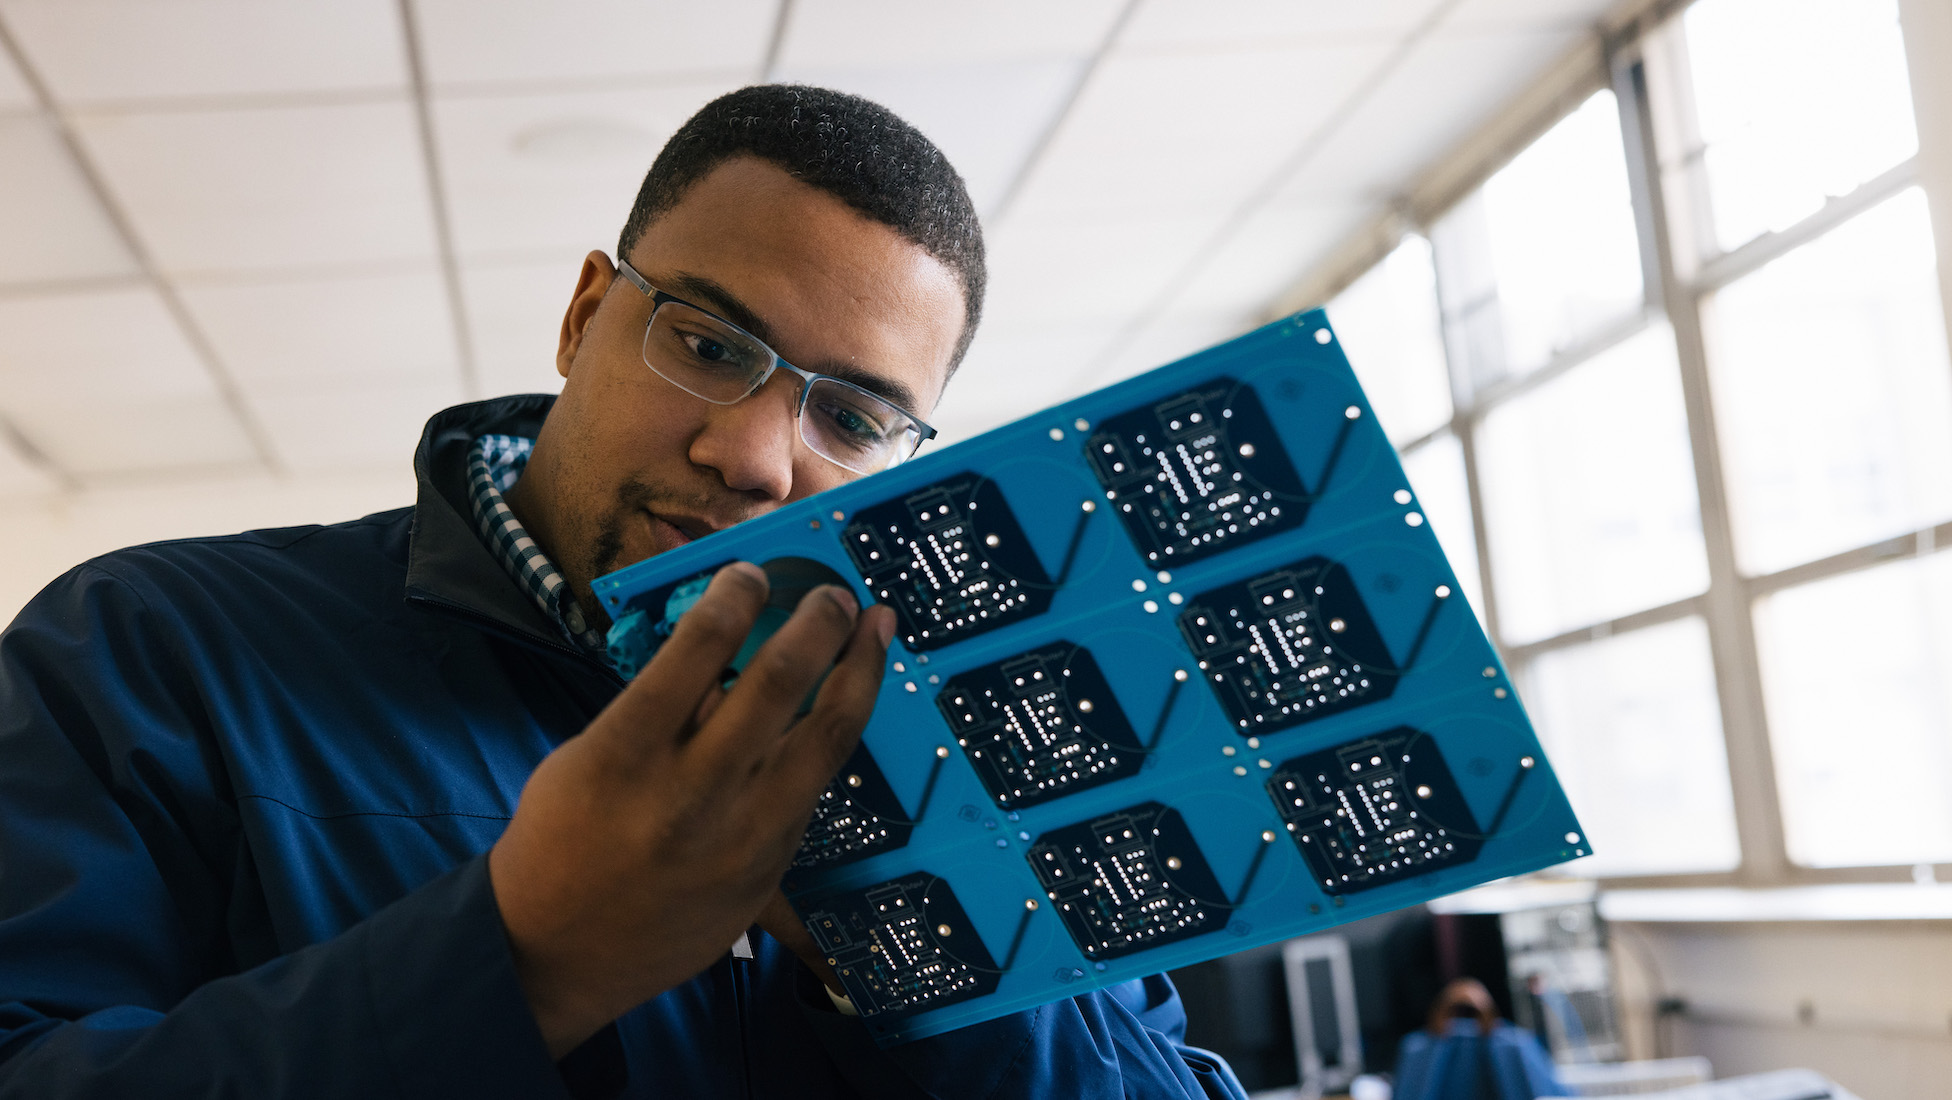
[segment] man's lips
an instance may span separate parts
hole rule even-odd
[[[697,537],[693,532],[680,524],[655,513],[651,513],[650,518],[653,526],[664,539],[675,545],[683,545],[692,541]]]
[[[681,513],[666,513],[645,509],[654,528],[675,545],[681,545],[731,526],[739,520],[734,520],[722,522]]]

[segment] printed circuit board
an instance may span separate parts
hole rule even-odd
[[[885,1044],[923,1037],[1100,987],[1322,929],[1591,852],[1510,684],[1455,580],[1323,314],[1309,312],[598,579],[595,588],[612,616],[611,659],[628,676],[645,665],[716,568],[739,558],[763,564],[774,581],[776,624],[810,585],[836,582],[896,609],[899,627],[874,717],[858,749],[824,792],[784,887],[877,1039]]]

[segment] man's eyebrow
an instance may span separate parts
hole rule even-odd
[[[658,288],[712,311],[770,345],[777,338],[763,319],[720,283],[707,277],[684,272],[672,274],[666,286],[664,279],[654,284]],[[916,408],[917,397],[911,389],[902,383],[851,363],[830,361],[818,363],[793,363],[802,369],[840,379],[882,398],[907,412]]]
[[[852,364],[843,362],[808,364],[802,368],[818,374],[827,375],[852,384],[889,402],[912,416],[916,403],[916,397],[908,387],[898,382]]]
[[[776,337],[766,322],[723,285],[710,278],[678,271],[668,281],[658,280],[653,285],[662,290],[709,309],[770,345]]]

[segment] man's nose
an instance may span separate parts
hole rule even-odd
[[[694,464],[717,470],[728,488],[741,492],[762,494],[769,499],[783,501],[792,495],[795,468],[802,446],[796,413],[800,391],[797,379],[780,371],[752,395],[733,405],[712,407],[688,454]]]

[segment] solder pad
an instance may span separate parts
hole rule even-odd
[[[1590,847],[1323,315],[1292,317],[1205,352],[801,501],[604,578],[594,588],[615,621],[610,651],[627,676],[649,661],[708,572],[735,558],[770,564],[802,583],[828,568],[863,599],[892,604],[900,624],[863,746],[825,793],[784,890],[835,964],[871,1035],[884,1044],[928,1036],[1096,988],[1292,937],[1590,853]]]

